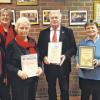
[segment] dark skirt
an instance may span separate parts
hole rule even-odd
[[[18,77],[14,77],[16,78],[11,80],[12,94],[12,100],[35,100],[36,93],[38,80],[38,77],[34,77],[24,80],[22,80]]]

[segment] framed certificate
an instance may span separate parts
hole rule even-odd
[[[95,52],[95,47],[93,46],[80,46],[79,49],[79,64],[80,68],[90,69],[94,69],[93,61]]]
[[[98,0],[94,0],[94,11],[93,9],[94,13],[94,19],[97,23],[98,21],[98,26],[100,26],[100,1]]]
[[[38,69],[37,55],[38,54],[31,54],[27,55],[23,55],[21,56],[21,60],[22,70],[23,70],[27,73],[28,77],[36,76],[36,73]]]
[[[56,42],[58,43],[54,42],[49,42],[48,47],[48,59],[49,63],[58,64],[59,65],[61,60],[61,56],[62,48],[62,42]]]

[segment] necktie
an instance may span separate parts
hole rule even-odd
[[[2,73],[2,55],[0,50],[0,76]]]
[[[52,37],[52,42],[57,42],[57,37],[56,30],[54,30],[53,39]]]

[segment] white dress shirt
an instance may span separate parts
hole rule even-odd
[[[56,30],[57,38],[57,42],[59,42],[60,30],[60,25]],[[53,34],[54,34],[54,30],[51,26],[50,31],[50,42],[52,42]]]

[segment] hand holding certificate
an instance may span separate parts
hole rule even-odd
[[[48,45],[48,59],[49,63],[58,64],[60,64],[61,60],[61,56],[62,46],[62,42],[56,42],[58,43],[54,42],[50,42]]]
[[[23,55],[21,56],[21,60],[22,70],[26,72],[28,76],[28,77],[37,76],[38,66],[37,58],[37,54],[31,54],[27,55]]]
[[[94,57],[95,47],[91,46],[80,46],[79,49],[79,64],[80,68],[90,69],[94,69],[94,67],[93,63]]]

